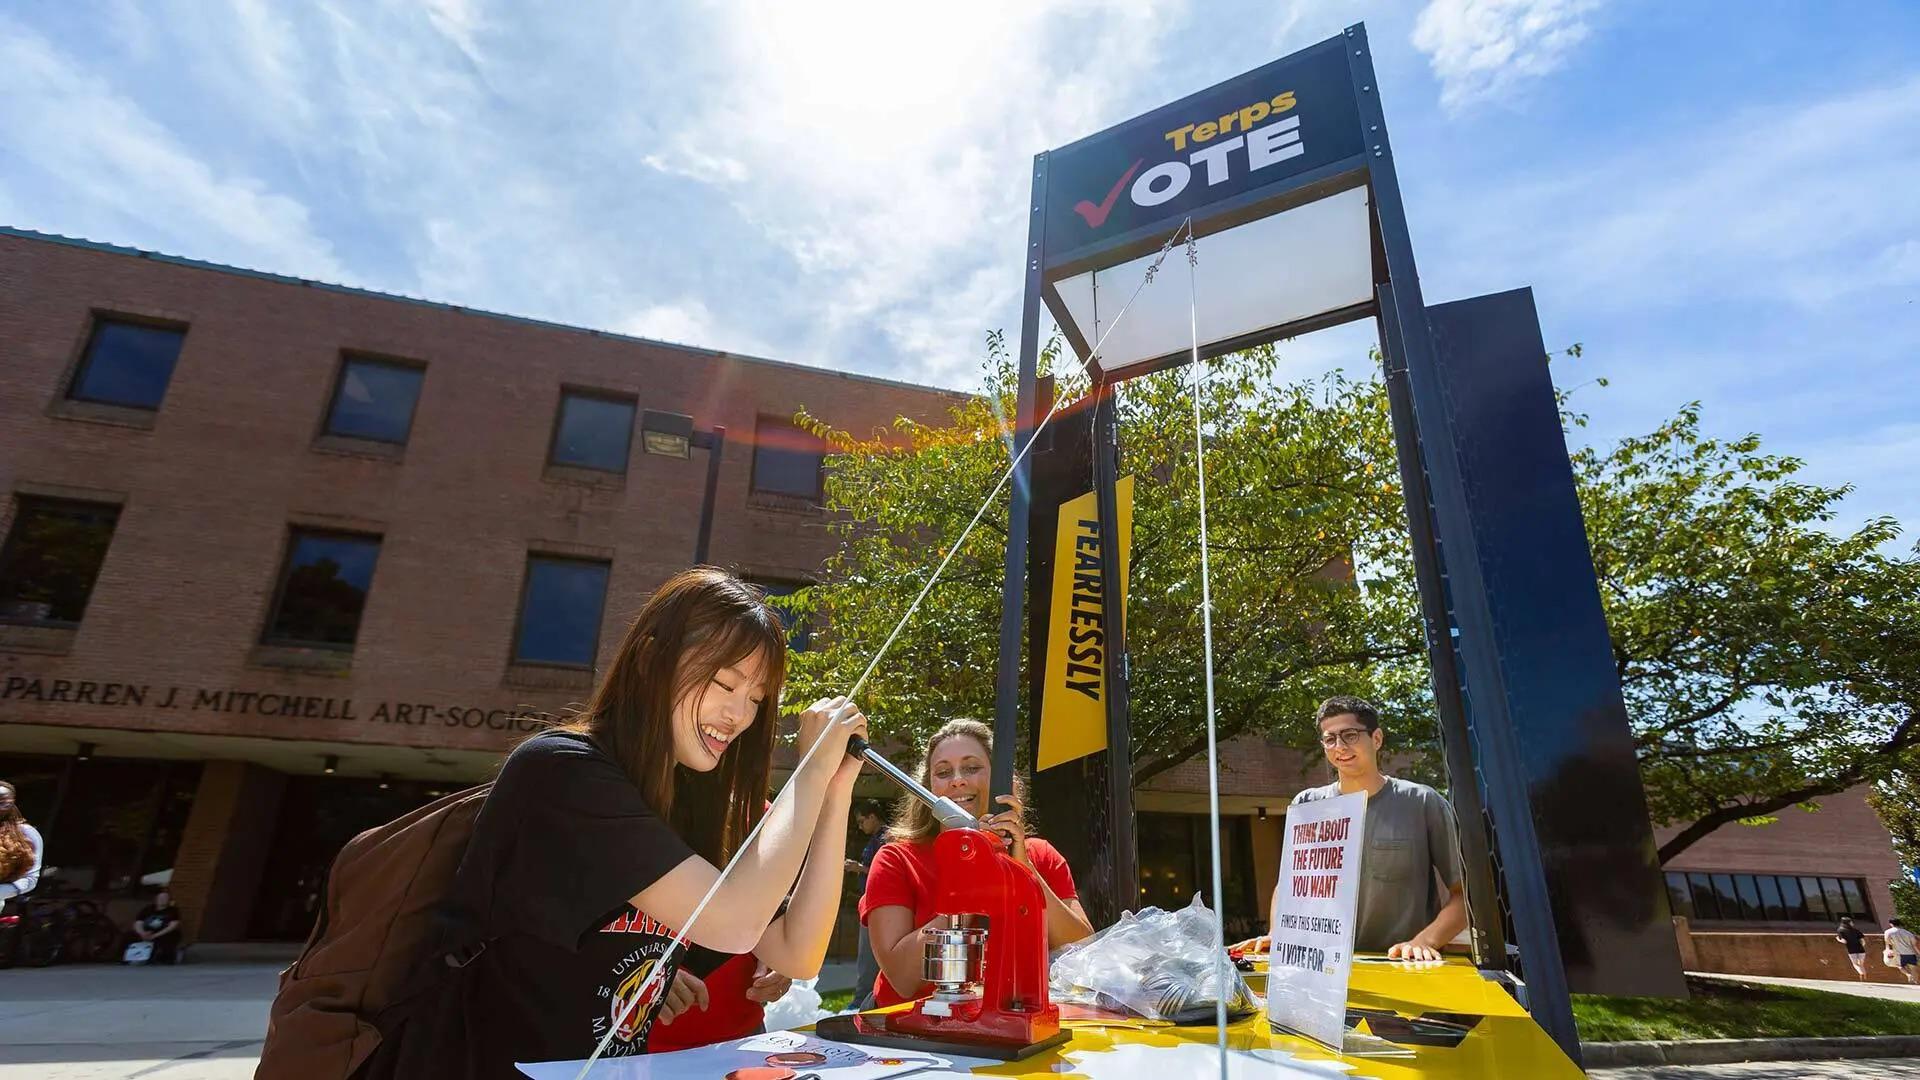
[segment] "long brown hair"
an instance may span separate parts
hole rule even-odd
[[[765,809],[786,659],[786,630],[761,590],[715,567],[698,567],[675,575],[654,592],[630,626],[584,711],[558,729],[588,735],[621,766],[656,812],[665,817],[696,852],[718,865],[730,858]],[[736,737],[714,770],[703,774],[677,765],[672,728],[673,707],[687,694],[704,695],[718,671],[758,653],[764,657],[764,697],[751,727]]]
[[[971,737],[982,745],[990,762],[993,755],[994,738],[992,728],[978,720],[962,718],[948,721],[927,740],[916,775],[923,787],[932,788],[931,768],[933,757],[944,742],[956,737]],[[888,831],[888,840],[914,843],[928,842],[939,834],[942,828],[927,805],[913,796],[903,796],[897,804],[894,820]],[[1016,771],[1011,783],[1013,794],[1025,805],[1026,795],[1024,778]],[[987,802],[992,793],[983,792],[982,808],[990,815],[998,808]]]
[[[0,780],[0,787],[6,788],[14,797],[13,805],[0,813],[0,881],[12,881],[22,876],[32,867],[35,856],[34,848],[25,836],[22,827],[28,823],[18,808],[17,789],[10,783]]]

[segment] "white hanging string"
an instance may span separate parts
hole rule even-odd
[[[1228,1080],[1226,997],[1230,972],[1224,937],[1224,901],[1220,847],[1220,802],[1212,627],[1202,398],[1206,372],[1199,357],[1197,329],[1197,246],[1189,218],[1187,226],[1186,250],[1189,269],[1190,365],[1193,371],[1193,397],[1201,580],[1210,827],[1211,882],[1215,908],[1215,939],[1216,1019],[1221,1080]]]
[[[846,695],[850,700],[859,693],[906,626],[1038,440],[1038,436],[1059,411],[1064,398],[1058,395],[958,537]],[[770,814],[761,817],[695,907],[639,988],[581,1067],[574,1080],[585,1080],[593,1066],[604,1054],[618,1030],[625,1025],[640,1002],[645,1001],[715,895],[757,838]],[[1164,244],[1127,301],[1081,363],[1081,373],[1088,374],[1106,339],[1121,322],[1140,294],[1151,281],[1182,232],[1177,228]],[[805,751],[788,782],[775,797],[775,804],[789,796],[793,777],[797,777],[826,739],[827,727]],[[1217,822],[1214,843],[1217,880]],[[1191,234],[1190,220],[1180,227]]]

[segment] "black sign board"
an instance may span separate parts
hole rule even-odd
[[[1142,230],[1163,229],[1204,207],[1235,201],[1359,156],[1365,147],[1345,38],[1334,38],[1253,70],[1049,153],[1044,258],[1048,268],[1085,257],[1092,250],[1124,244]]]

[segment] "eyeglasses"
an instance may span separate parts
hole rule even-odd
[[[1324,749],[1333,749],[1336,745],[1351,749],[1356,748],[1364,742],[1371,733],[1364,728],[1349,728],[1322,734],[1319,740]]]

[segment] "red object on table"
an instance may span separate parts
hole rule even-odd
[[[937,911],[944,915],[986,916],[988,923],[980,997],[946,1002],[920,999],[909,1011],[886,1015],[887,1031],[942,1040],[1024,1046],[1053,1037],[1060,1032],[1060,1010],[1050,1002],[1044,893],[1036,873],[1009,856],[1006,844],[997,834],[977,829],[947,829],[934,842],[938,871]]]

